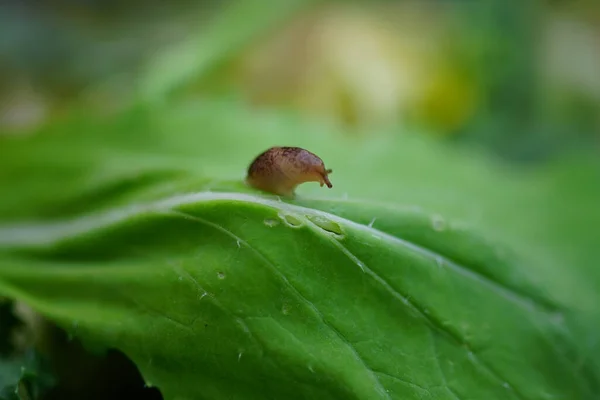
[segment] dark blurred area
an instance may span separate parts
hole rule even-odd
[[[383,126],[417,127],[447,140],[480,144],[503,157],[520,161],[537,161],[565,151],[599,145],[600,124],[600,7],[595,0],[559,1],[486,0],[478,1],[431,1],[369,2],[311,2],[261,35],[229,53],[211,73],[189,77],[178,91],[180,96],[223,96],[233,93],[253,105],[273,108],[288,107],[312,117],[333,119],[351,127],[376,128]],[[139,89],[140,71],[152,64],[158,51],[202,35],[203,29],[238,2],[226,1],[127,2],[82,0],[24,1],[3,1],[0,10],[0,131],[17,134],[48,121],[74,107],[104,111],[127,106],[133,99],[129,96]],[[248,2],[258,15],[270,7],[266,4]],[[200,45],[188,51],[206,51]],[[225,31],[239,28],[233,22]]]

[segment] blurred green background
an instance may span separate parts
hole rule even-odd
[[[473,143],[512,161],[538,161],[574,149],[598,146],[600,127],[600,8],[595,0],[557,1],[486,0],[480,1],[408,1],[346,2],[314,1],[223,1],[127,2],[84,0],[41,1],[2,1],[0,20],[0,132],[19,134],[81,109],[113,113],[141,100],[146,101],[168,94],[180,98],[205,97],[241,100],[249,107],[293,110],[308,118],[326,119],[346,125],[349,135],[356,126],[371,129],[392,126],[399,135],[416,127],[447,142]]]

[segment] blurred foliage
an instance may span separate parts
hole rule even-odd
[[[102,110],[127,107],[141,95],[144,100],[156,99],[163,95],[236,97],[257,107],[290,108],[310,116],[336,120],[352,129],[359,126],[374,129],[384,126],[425,127],[429,133],[483,145],[512,160],[540,160],[567,150],[597,144],[600,127],[600,80],[594,72],[600,68],[595,2],[551,2],[486,0],[479,2],[458,1],[349,3],[291,0],[266,5],[263,1],[239,1],[160,4],[154,1],[141,8],[113,3],[60,1],[40,7],[36,2],[3,3],[3,37],[11,39],[0,42],[0,58],[4,72],[5,103],[4,126],[17,126],[50,118],[76,102]],[[568,63],[573,58],[582,58],[582,63]],[[22,28],[33,25],[38,32]]]
[[[6,356],[12,353],[14,345],[12,342],[12,336],[13,330],[22,322],[12,313],[13,305],[13,301],[0,297],[0,356]]]
[[[50,370],[47,360],[29,344],[21,348],[25,343],[19,343],[18,336],[23,336],[23,332],[18,331],[24,327],[24,322],[14,314],[14,302],[0,297],[0,400],[28,400],[41,399],[55,383],[54,377]]]
[[[8,361],[0,360],[0,395],[0,399],[5,400],[37,400],[44,399],[49,390],[55,385],[55,378],[49,370],[48,364],[47,360],[35,351],[30,350],[18,359]]]

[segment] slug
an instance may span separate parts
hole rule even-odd
[[[248,168],[246,181],[250,186],[263,191],[286,197],[294,197],[296,186],[306,182],[319,182],[321,187],[326,184],[329,189],[333,187],[328,177],[332,170],[326,169],[323,161],[316,155],[304,149],[297,147],[272,147],[256,157]]]

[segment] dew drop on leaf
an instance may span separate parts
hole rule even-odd
[[[217,275],[219,279],[225,279],[226,275],[222,272],[218,272]]]
[[[280,223],[277,220],[273,219],[266,219],[262,222],[268,227],[274,227],[278,225]]]
[[[287,225],[295,228],[299,227],[303,225],[302,219],[298,216],[292,214],[286,213],[279,213],[278,215],[281,220]]]
[[[342,229],[339,224],[324,217],[317,215],[307,215],[306,217],[314,224],[325,231],[334,234],[338,238],[343,237],[343,233]]]
[[[438,215],[434,215],[431,219],[432,226],[435,231],[444,231],[446,228],[446,222],[443,217],[442,217]]]

